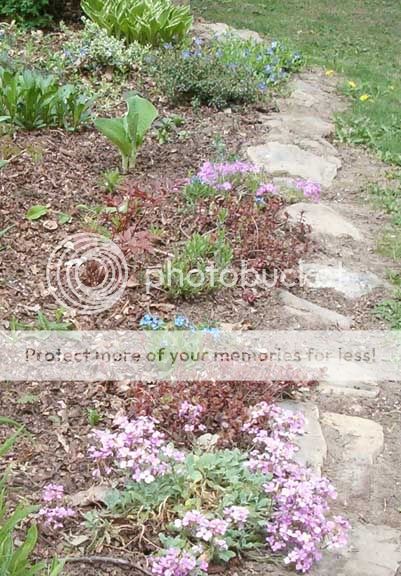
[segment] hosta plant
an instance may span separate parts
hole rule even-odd
[[[127,111],[122,118],[97,118],[95,121],[96,128],[114,144],[119,149],[122,159],[122,168],[124,173],[134,166],[136,161],[137,151],[142,144],[147,133],[158,115],[156,108],[147,100],[136,95],[129,95],[126,100],[127,104]]]
[[[90,100],[80,94],[74,86],[70,85],[60,86],[53,76],[43,76],[38,73],[27,70],[21,73],[0,68],[0,118],[18,127],[29,130],[55,126],[59,126],[69,130],[76,130],[80,124],[88,120],[90,116]]]
[[[111,35],[123,39],[128,43],[137,42],[146,45],[155,45],[183,40],[187,34],[192,24],[192,19],[189,6],[177,6],[170,0],[83,0],[82,7],[87,16]]]

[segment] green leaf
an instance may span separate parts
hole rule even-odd
[[[48,209],[47,206],[41,205],[35,205],[30,208],[26,213],[26,218],[31,221],[37,220],[44,216],[48,213]]]
[[[60,213],[58,216],[58,223],[61,225],[69,223],[71,221],[72,217],[70,214],[66,213]]]
[[[136,145],[140,146],[143,142],[145,136],[158,116],[158,111],[151,102],[137,95],[132,95],[127,98],[128,113],[127,114],[128,125],[137,117],[136,141]]]
[[[124,126],[124,120],[121,118],[97,118],[94,122],[97,129],[115,145],[120,151],[123,157],[129,158],[132,153],[132,144]]]

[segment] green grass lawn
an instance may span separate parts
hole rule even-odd
[[[197,14],[214,21],[222,21],[240,28],[249,28],[264,34],[270,38],[285,41],[290,47],[301,50],[309,64],[316,64],[334,70],[347,80],[356,82],[356,90],[347,89],[352,99],[352,106],[338,121],[338,135],[343,140],[366,145],[376,150],[385,161],[401,165],[401,0],[293,0],[192,0],[191,4]],[[370,95],[369,100],[363,102],[358,99],[364,94]]]

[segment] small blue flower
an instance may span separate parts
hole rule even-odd
[[[203,41],[200,37],[196,37],[194,40],[195,45],[199,47],[203,45]]]
[[[175,318],[174,322],[174,326],[177,328],[189,328],[190,324],[190,323],[189,319],[186,316],[182,315],[177,315]]]
[[[191,52],[188,50],[186,50],[182,52],[182,57],[185,59],[187,59],[191,57]]]
[[[273,68],[271,65],[266,65],[264,69],[264,70],[266,74],[270,74],[272,72]]]
[[[173,44],[171,43],[166,43],[162,46],[166,49],[169,50],[173,48]]]
[[[263,92],[266,91],[267,87],[266,83],[262,83],[264,82],[258,84],[258,89]]]
[[[206,327],[201,330],[201,332],[209,334],[216,338],[220,337],[220,331],[218,328],[214,327]]]
[[[164,321],[160,318],[156,316],[153,316],[149,314],[145,314],[147,315],[144,315],[139,324],[141,328],[146,329],[154,330],[158,330],[164,327]]]

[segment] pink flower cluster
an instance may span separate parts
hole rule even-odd
[[[313,202],[318,203],[320,202],[321,194],[321,187],[318,183],[308,180],[296,180],[295,186],[298,190],[302,191],[305,197],[309,199]]]
[[[256,192],[256,198],[260,198],[266,195],[267,194],[276,194],[277,190],[274,184],[270,183],[266,183],[268,184],[261,184],[258,188]]]
[[[117,432],[96,430],[93,435],[96,440],[96,446],[91,446],[88,453],[98,464],[102,466],[105,473],[109,473],[116,468],[127,471],[133,481],[151,483],[158,477],[170,472],[174,463],[181,462],[185,459],[185,455],[177,450],[167,442],[164,434],[156,429],[157,421],[150,417],[142,416],[130,421],[124,417],[115,421],[119,429]]]
[[[224,514],[225,518],[228,522],[236,525],[242,529],[245,525],[245,524],[248,519],[250,513],[248,508],[243,506],[232,506],[224,509]]]
[[[191,432],[198,431],[202,432],[206,430],[206,426],[201,423],[201,420],[204,410],[202,406],[198,404],[193,404],[185,401],[181,403],[178,414],[180,418],[185,421],[184,430],[187,432]]]
[[[174,548],[169,548],[164,555],[151,558],[151,572],[156,576],[190,576],[199,575],[206,573],[208,569],[208,563],[199,557],[194,554]]]
[[[267,524],[267,543],[274,552],[280,551],[286,554],[284,561],[287,564],[295,564],[296,569],[302,572],[308,572],[313,564],[321,559],[321,547],[325,545],[329,547],[338,547],[346,545],[349,523],[339,515],[328,520],[329,500],[336,498],[336,493],[329,481],[314,474],[308,469],[293,461],[297,449],[292,442],[296,436],[303,433],[304,419],[301,415],[262,402],[251,411],[249,421],[243,428],[252,438],[254,446],[248,465],[251,470],[270,475],[271,479],[263,488],[272,497],[274,510],[271,518]],[[261,428],[259,422],[268,418],[269,430]]]
[[[52,529],[58,529],[63,528],[64,522],[67,518],[75,516],[75,512],[73,509],[63,506],[56,505],[58,502],[63,501],[65,497],[64,492],[64,488],[62,485],[50,484],[43,489],[42,500],[47,504],[53,504],[53,506],[46,506],[40,509],[38,513],[38,517],[43,520],[45,526]]]
[[[253,164],[241,161],[237,161],[229,163],[217,163],[215,164],[208,161],[203,164],[195,177],[204,184],[214,187],[219,190],[228,191],[232,190],[233,186],[231,180],[238,175],[251,174],[260,172],[260,169]]]
[[[194,537],[205,542],[209,542],[213,541],[214,545],[223,550],[229,549],[228,548],[226,541],[219,537],[225,535],[229,525],[228,521],[218,518],[209,519],[203,514],[197,510],[193,510],[186,513],[182,519],[177,519],[174,523],[175,528],[180,529],[189,529]]]

